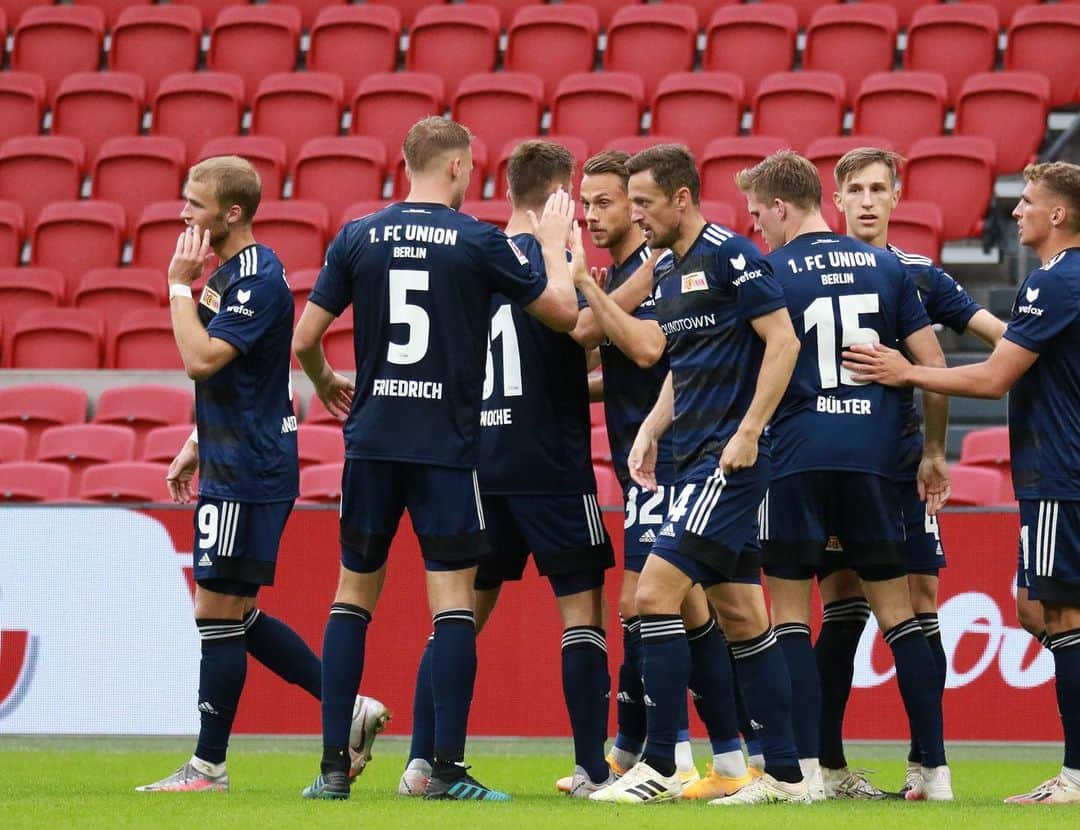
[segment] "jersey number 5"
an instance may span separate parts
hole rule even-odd
[[[865,385],[865,382],[855,382],[849,370],[840,366],[840,354],[836,342],[836,311],[831,297],[817,297],[804,311],[804,331],[808,333],[817,328],[817,355],[821,389],[835,388],[840,384],[851,386]],[[877,294],[853,294],[835,298],[838,305],[841,328],[842,347],[858,344],[879,343],[880,337],[875,329],[859,326],[859,315],[876,313],[879,309],[879,299]]]
[[[408,302],[408,292],[429,291],[429,272],[420,270],[392,269],[388,271],[389,287],[389,321],[391,325],[402,324],[408,326],[408,337],[405,343],[388,342],[387,359],[390,363],[400,365],[409,365],[417,363],[425,356],[429,346],[430,320],[428,313],[423,307]]]

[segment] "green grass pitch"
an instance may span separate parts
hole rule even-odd
[[[593,828],[693,828],[735,822],[739,830],[842,830],[890,830],[998,828],[1080,828],[1080,807],[1013,807],[1001,804],[1002,797],[1024,790],[1053,775],[1061,764],[1059,748],[991,747],[955,747],[950,755],[957,801],[951,804],[832,802],[810,806],[769,806],[731,811],[692,802],[630,808],[571,801],[554,793],[554,781],[573,767],[568,741],[506,740],[472,741],[469,760],[478,779],[512,793],[512,804],[427,803],[394,795],[407,750],[404,740],[384,737],[376,743],[374,760],[356,785],[350,802],[303,802],[298,795],[318,770],[318,742],[308,739],[235,738],[228,766],[233,789],[227,794],[137,794],[131,788],[166,775],[188,757],[193,742],[175,739],[37,738],[0,737],[0,828],[182,828],[186,830],[275,830],[279,828],[429,828],[433,830],[501,830]],[[898,746],[862,745],[850,748],[851,764],[876,769],[872,779],[886,790],[902,784],[904,750]],[[699,767],[704,770],[708,747],[698,744]]]

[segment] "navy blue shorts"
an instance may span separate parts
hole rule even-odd
[[[603,524],[595,493],[571,495],[483,495],[482,500],[491,552],[480,560],[475,581],[477,589],[493,589],[503,582],[521,580],[531,552],[539,575],[551,578],[554,585],[582,586],[578,590],[587,590],[603,583],[603,571],[614,565],[614,552]],[[571,576],[584,576],[586,581],[562,579]]]
[[[843,567],[852,567],[862,578],[880,580],[906,575],[904,518],[895,483],[887,477],[849,471],[809,471],[772,480],[762,505],[763,566],[767,575],[791,579],[810,579],[816,572],[829,570],[831,555],[826,549],[829,538],[835,536],[843,549]]]
[[[670,484],[657,484],[657,490],[654,494],[632,482],[623,487],[625,513],[624,522],[624,568],[629,571],[640,573],[670,510],[676,488]]]
[[[723,582],[739,582],[755,584],[760,583],[760,548],[758,540],[758,512],[769,478],[771,459],[760,454],[754,467],[738,471],[726,478],[718,466],[700,467],[679,484],[666,521],[658,534],[651,553],[678,567],[694,581],[706,587]]]
[[[940,527],[936,516],[927,515],[924,501],[919,497],[917,483],[913,480],[896,482],[901,497],[904,516],[906,538],[905,547],[907,570],[908,574],[923,574],[936,576],[939,569],[945,567],[947,563],[941,540]]]
[[[196,583],[210,590],[232,595],[254,596],[259,586],[273,584],[281,536],[293,506],[293,501],[254,503],[231,501],[200,495],[194,515],[195,541],[193,548],[193,575]]]
[[[1030,599],[1073,607],[1080,607],[1080,501],[1021,500],[1019,504],[1021,525],[1019,539],[1018,573],[1017,586],[1027,588]]]
[[[475,470],[410,463],[363,459],[346,459],[343,472],[340,527],[341,561],[346,569],[361,573],[376,572],[387,560],[390,545],[403,512],[407,508],[425,560],[468,568],[489,550]]]

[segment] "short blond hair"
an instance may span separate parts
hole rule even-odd
[[[261,200],[261,183],[259,175],[252,164],[242,157],[231,155],[207,158],[192,166],[188,172],[187,180],[209,185],[220,207],[226,211],[235,204],[241,208],[242,222],[248,225],[252,222]]]
[[[471,146],[472,136],[467,128],[448,118],[440,116],[430,116],[419,121],[411,127],[403,142],[403,155],[410,172],[424,172],[433,161],[445,152],[452,150],[466,150]]]
[[[755,166],[741,170],[735,177],[736,184],[744,194],[751,195],[763,202],[779,199],[804,210],[820,209],[822,197],[821,183],[817,169],[812,162],[792,150],[781,150],[767,157]]]
[[[838,190],[842,189],[844,184],[849,177],[869,166],[876,163],[884,165],[889,171],[891,182],[895,187],[898,179],[898,171],[904,160],[902,156],[890,150],[874,147],[858,147],[847,152],[838,161],[834,170],[835,179]]]
[[[1060,161],[1026,165],[1023,172],[1025,181],[1040,184],[1066,201],[1068,212],[1068,226],[1073,233],[1080,233],[1080,165]]]

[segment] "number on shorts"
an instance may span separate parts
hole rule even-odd
[[[689,508],[689,502],[693,493],[696,488],[696,484],[691,483],[685,485],[670,507],[667,519],[674,523],[678,523]]]
[[[940,533],[939,524],[936,516],[926,513],[924,520],[924,532],[933,536],[940,541]]]
[[[199,536],[198,543],[199,549],[208,549],[214,547],[218,540],[219,514],[218,508],[215,504],[205,503],[199,509],[196,520]]]

